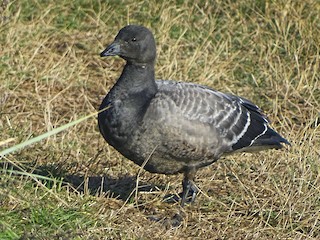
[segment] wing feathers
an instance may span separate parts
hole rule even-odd
[[[217,138],[219,143],[224,146],[211,146],[217,148],[230,149],[226,151],[233,151],[241,149],[247,149],[252,147],[263,146],[277,148],[282,148],[281,143],[290,144],[286,140],[268,126],[269,121],[266,116],[258,106],[246,99],[229,94],[225,94],[196,84],[175,82],[167,82],[158,81],[157,83],[161,93],[168,94],[175,105],[177,110],[185,119],[189,119],[190,123],[197,121],[203,123],[203,127],[210,125],[214,132],[208,132],[209,137]],[[174,92],[170,90],[175,89]]]

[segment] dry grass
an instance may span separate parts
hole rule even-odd
[[[98,108],[102,98],[114,83],[122,68],[124,62],[118,58],[100,59],[99,54],[120,28],[128,23],[137,23],[150,27],[155,34],[158,47],[157,78],[191,81],[207,85],[216,89],[240,95],[253,100],[265,110],[273,121],[273,126],[293,144],[290,149],[253,154],[233,155],[199,171],[196,181],[202,192],[194,205],[186,206],[181,226],[173,227],[166,223],[181,209],[177,204],[163,203],[163,196],[180,191],[181,176],[164,176],[142,172],[138,180],[142,190],[135,196],[135,176],[140,169],[107,145],[98,133],[96,119],[91,119],[39,143],[1,159],[0,194],[0,239],[197,239],[320,239],[320,89],[319,70],[320,54],[320,5],[318,1],[172,1],[112,1],[108,4],[92,0],[55,2],[22,0],[18,1],[3,1],[1,8],[0,31],[0,114],[1,150],[93,112]],[[163,219],[158,222],[149,219]]]

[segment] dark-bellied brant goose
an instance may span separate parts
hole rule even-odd
[[[197,170],[213,163],[223,155],[234,152],[270,149],[281,149],[282,143],[289,144],[289,142],[268,126],[269,121],[259,107],[246,99],[229,94],[226,94],[198,84],[165,80],[155,80],[156,45],[153,35],[146,27],[135,25],[128,25],[121,29],[114,40],[100,55],[101,57],[117,55],[126,60],[126,64],[118,80],[104,99],[99,110],[109,107],[98,115],[99,129],[105,140],[123,155],[151,173],[171,174],[184,173],[181,206],[191,197],[191,203],[195,200],[197,189],[193,181]]]

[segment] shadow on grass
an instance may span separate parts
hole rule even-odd
[[[126,201],[130,195],[136,187],[136,177],[127,175],[116,178],[108,176],[89,176],[87,177],[75,175],[68,175],[64,178],[64,182],[71,184],[78,191],[91,194],[92,195],[97,195],[107,193],[107,196],[119,199]],[[149,192],[154,191],[157,187],[151,185],[143,182],[139,182],[138,192]]]
[[[117,178],[106,175],[104,176],[85,176],[77,174],[71,174],[60,164],[37,165],[34,163],[21,166],[17,166],[7,162],[2,162],[0,165],[0,173],[12,179],[16,177],[19,178],[22,176],[29,176],[31,182],[40,181],[45,187],[50,189],[53,188],[58,189],[62,186],[72,186],[73,191],[95,196],[99,195],[124,201],[124,202],[131,201],[135,196],[134,192],[136,187],[136,177],[129,175],[121,176]],[[153,210],[150,214],[150,210],[144,203],[144,200],[139,199],[137,207],[146,214],[147,219],[153,222],[158,222],[167,227],[177,227],[181,225],[184,218],[184,214],[180,210],[172,216],[167,214],[157,213]],[[140,180],[138,188],[138,192],[154,192],[165,191],[166,187],[162,185],[161,186],[150,184]],[[181,196],[173,194],[168,194],[163,199],[164,202],[171,204],[179,202],[181,198]]]
[[[106,193],[112,197],[126,201],[130,196],[130,195],[136,187],[136,177],[132,176],[123,176],[119,178],[114,178],[107,176],[95,176],[87,177],[86,180],[83,176],[69,175],[64,178],[64,182],[66,182],[70,184],[74,187],[81,192],[90,192],[90,194],[94,195]],[[144,192],[163,191],[165,190],[165,186],[154,185],[144,182],[139,181],[138,192]],[[162,199],[167,203],[175,203],[181,200],[182,195],[181,192],[178,196],[174,194],[168,194]],[[192,196],[192,194],[189,195]]]
[[[35,163],[26,165],[20,168],[7,162],[2,162],[0,165],[0,171],[10,173],[11,176],[28,175],[38,179],[48,188],[52,188],[56,182],[60,182],[60,186],[69,185],[78,192],[93,195],[104,195],[125,201],[128,199],[136,187],[136,176],[126,175],[116,178],[108,175],[100,176],[95,176],[75,174],[70,174],[70,173],[63,164],[50,164],[37,166]],[[165,190],[165,186],[157,186],[139,180],[138,192],[150,192],[154,191]]]
[[[90,194],[97,194],[101,193],[106,192],[108,196],[127,201],[127,199],[133,196],[132,194],[136,186],[136,177],[130,176],[124,176],[116,179],[108,176],[102,176],[104,177],[96,176],[86,177],[73,175],[69,175],[64,178],[64,182],[67,182],[77,188],[78,191],[85,192],[89,190]],[[155,214],[153,213],[146,216],[150,221],[154,222],[158,222],[167,228],[170,227],[177,227],[181,225],[185,215],[181,210],[177,213],[172,216],[163,216],[163,214]],[[150,192],[159,190],[164,190],[164,186],[160,187],[152,185],[139,181],[138,192]],[[171,204],[179,202],[182,196],[177,196],[173,194],[169,194],[164,197],[164,201]],[[143,204],[138,208],[141,210],[145,208]]]

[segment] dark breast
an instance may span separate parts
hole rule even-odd
[[[107,95],[100,106],[99,111],[105,108],[107,109],[98,114],[98,121],[99,129],[105,140],[111,145],[117,149],[126,143],[130,134],[131,134],[129,130],[125,127],[125,121],[122,120],[122,102],[119,100],[111,101],[109,96]]]

